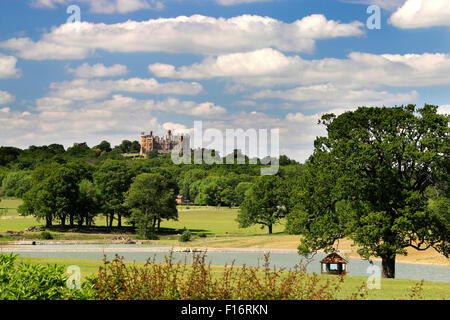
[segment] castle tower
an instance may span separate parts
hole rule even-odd
[[[141,132],[141,141],[140,156],[145,156],[145,151],[146,141],[145,132]]]

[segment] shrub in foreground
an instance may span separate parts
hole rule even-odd
[[[306,273],[304,268],[298,267],[292,271],[270,269],[269,255],[265,255],[265,262],[263,268],[247,267],[226,266],[221,273],[213,272],[210,266],[205,264],[205,254],[194,254],[192,264],[182,263],[174,263],[172,252],[166,259],[165,263],[158,263],[149,260],[144,266],[130,265],[125,264],[122,258],[118,256],[112,261],[105,260],[97,275],[90,280],[96,293],[95,299],[106,300],[247,300],[327,300],[336,299],[342,288],[344,277],[338,277],[324,281],[317,275]],[[356,299],[365,297],[364,285],[362,286],[347,298]]]
[[[77,289],[70,290],[66,284],[68,277],[65,273],[65,268],[61,265],[46,265],[27,263],[16,263],[17,255],[11,254],[0,254],[0,300],[52,300],[75,299],[89,299],[89,295],[83,293]],[[88,283],[84,286],[88,289]]]

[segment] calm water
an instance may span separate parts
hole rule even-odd
[[[450,267],[401,263],[396,263],[396,279],[402,279],[419,280],[442,282],[450,282]],[[207,263],[213,265],[229,265],[234,261],[235,265],[260,266],[264,263],[264,253],[260,252],[208,252],[206,256]],[[76,252],[40,251],[38,252],[18,252],[21,256],[34,257],[54,257],[99,260],[103,260],[103,252]],[[294,253],[271,253],[270,258],[271,266],[282,267],[286,269],[291,269],[300,262],[302,257]],[[167,252],[118,252],[127,261],[145,262],[148,258],[154,258],[158,262],[163,262],[165,256],[169,254],[170,247],[168,246]],[[360,259],[350,258],[348,266],[348,275],[368,277],[367,269],[370,265],[369,262]],[[84,248],[142,248],[142,246],[134,245],[115,245],[39,245],[39,248],[71,248],[75,249]],[[320,273],[320,260],[326,255],[318,253],[314,257],[307,269],[308,272]],[[174,252],[173,255],[176,261],[187,259],[188,263],[192,261],[193,253],[180,253]],[[106,252],[107,259],[113,259],[116,253]],[[381,261],[374,261],[374,265],[381,266]]]

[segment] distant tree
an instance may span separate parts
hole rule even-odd
[[[0,147],[0,166],[5,166],[17,160],[17,159],[22,152],[22,150],[18,148],[10,147]]]
[[[139,142],[135,140],[135,141],[132,142],[130,148],[129,152],[132,153],[139,153],[141,148],[141,146]]]
[[[246,192],[252,187],[253,183],[249,182],[242,182],[238,184],[235,189],[236,201],[236,205],[240,206],[244,200],[246,195]]]
[[[121,144],[117,147],[121,150],[122,153],[130,153],[131,148],[132,144],[131,141],[127,140],[123,140]]]
[[[94,183],[97,188],[99,195],[99,199],[101,203],[102,211],[107,219],[107,226],[112,227],[115,215],[117,215],[118,227],[122,227],[122,217],[128,213],[127,209],[124,205],[124,196],[131,184],[132,175],[125,162],[118,160],[105,160],[98,168],[93,175]]]
[[[253,185],[245,194],[245,198],[241,205],[237,218],[240,227],[245,228],[257,224],[268,228],[270,235],[273,231],[273,226],[286,216],[286,205],[288,201],[288,197],[284,190],[282,182],[280,178],[276,176],[260,176],[255,181]]]
[[[19,171],[17,172],[12,172],[8,174],[3,178],[2,185],[3,191],[6,196],[13,197],[22,198],[25,192],[26,192],[30,189],[31,177],[31,172],[25,171]]]
[[[111,144],[107,141],[103,140],[100,144],[94,147],[96,149],[98,149],[102,151],[103,152],[111,152],[112,148],[111,149]]]
[[[65,150],[63,145],[57,144],[52,144],[48,146],[48,150],[56,155],[57,154],[61,154],[65,153]]]
[[[156,224],[163,219],[170,219],[177,220],[178,216],[174,192],[170,185],[162,175],[151,173],[143,173],[135,178],[129,190],[126,194],[125,202],[126,206],[130,208],[132,212],[131,220],[136,224],[139,232],[142,236],[147,237],[156,232]]]
[[[289,159],[290,158],[285,155],[281,155],[279,158],[279,165],[282,166],[290,165],[293,160]]]
[[[321,122],[327,127],[328,136],[316,139],[314,153],[306,164],[306,170],[300,178],[297,190],[293,195],[296,205],[288,217],[288,227],[291,233],[303,235],[298,251],[303,254],[322,249],[332,252],[334,243],[342,238],[347,237],[353,240],[361,256],[368,259],[373,256],[382,258],[382,277],[394,278],[396,255],[407,255],[407,248],[422,250],[433,248],[448,258],[450,251],[450,216],[448,212],[448,191],[438,192],[439,196],[431,197],[430,189],[439,190],[438,186],[448,185],[450,169],[450,141],[449,116],[437,114],[437,106],[426,105],[422,110],[410,105],[391,108],[370,108],[362,107],[353,112],[346,112],[337,117],[333,114],[324,115]]]
[[[198,194],[195,199],[195,203],[200,205],[219,206],[232,206],[235,202],[235,197],[233,185],[231,184],[232,180],[224,177],[216,176],[208,176],[202,180],[198,187]]]
[[[96,157],[96,152],[89,148],[87,144],[85,143],[74,143],[74,145],[73,146],[68,148],[66,152],[68,156],[72,157],[85,158],[92,158]]]
[[[78,185],[79,192],[77,202],[77,215],[78,225],[82,226],[84,222],[86,226],[91,226],[94,219],[97,214],[100,210],[100,208],[97,197],[95,185],[90,181],[84,178]]]
[[[180,188],[180,192],[185,198],[186,199],[190,200],[194,200],[197,193],[192,195],[190,193],[190,187],[194,182],[199,181],[206,177],[208,173],[204,170],[198,169],[192,169],[190,170],[185,172],[180,180],[179,184]]]
[[[78,177],[74,169],[64,165],[50,164],[38,168],[33,172],[31,180],[31,189],[23,195],[23,204],[19,208],[19,212],[28,215],[33,215],[39,219],[45,219],[47,226],[51,226],[55,219],[59,219],[64,227],[67,216],[73,217],[75,211],[78,194]],[[70,223],[73,224],[73,219]]]

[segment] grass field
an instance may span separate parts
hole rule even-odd
[[[187,209],[182,205],[179,209],[179,221],[163,221],[161,227],[168,231],[166,235],[162,235],[158,241],[152,241],[152,243],[179,245],[177,233],[185,227],[194,233],[193,241],[188,246],[216,248],[262,248],[285,249],[296,249],[300,240],[299,236],[284,234],[284,224],[274,225],[274,235],[267,234],[267,228],[263,229],[257,225],[249,228],[241,229],[235,220],[238,213],[237,209],[206,207],[191,207]],[[8,208],[8,212],[0,217],[0,232],[13,231],[24,231],[28,226],[41,225],[34,217],[22,217],[17,214],[17,207],[23,202],[17,199],[5,198],[0,202],[0,208]],[[412,249],[408,251],[408,256],[397,256],[397,262],[405,262],[427,264],[434,264],[450,266],[450,260],[439,254],[432,249],[423,252]],[[73,232],[52,232],[54,239],[67,240],[100,240],[109,239],[119,234],[124,236],[123,231],[115,230],[111,232],[83,233],[73,230]],[[11,240],[30,239],[39,238],[39,233],[26,232],[22,235],[16,236],[2,234],[0,238],[0,242],[6,242]],[[359,257],[350,240],[343,239],[339,242],[338,249],[352,251],[346,255],[350,257]],[[106,226],[104,217],[98,217],[95,222],[96,226],[101,227]],[[207,238],[201,238],[195,235],[201,233],[207,233]],[[132,238],[136,236],[129,233],[124,235]]]
[[[368,294],[366,298],[372,300],[391,300],[395,299],[400,300],[410,298],[411,290],[417,283],[418,281],[393,279],[381,279],[381,290],[368,290]],[[44,264],[48,263],[53,264],[60,264],[65,266],[76,265],[80,267],[82,280],[83,279],[98,272],[98,267],[103,263],[100,261],[78,259],[58,258],[39,258],[19,257],[17,262],[30,262]],[[450,283],[424,282],[423,289],[423,299],[435,299],[437,300],[450,298]],[[346,276],[342,289],[342,291],[338,297],[347,297],[368,280],[364,277]],[[218,266],[212,266],[213,273],[218,275],[223,272],[224,267]],[[335,276],[320,275],[324,282],[329,277],[333,278]],[[143,263],[135,263],[138,265],[143,265]]]

